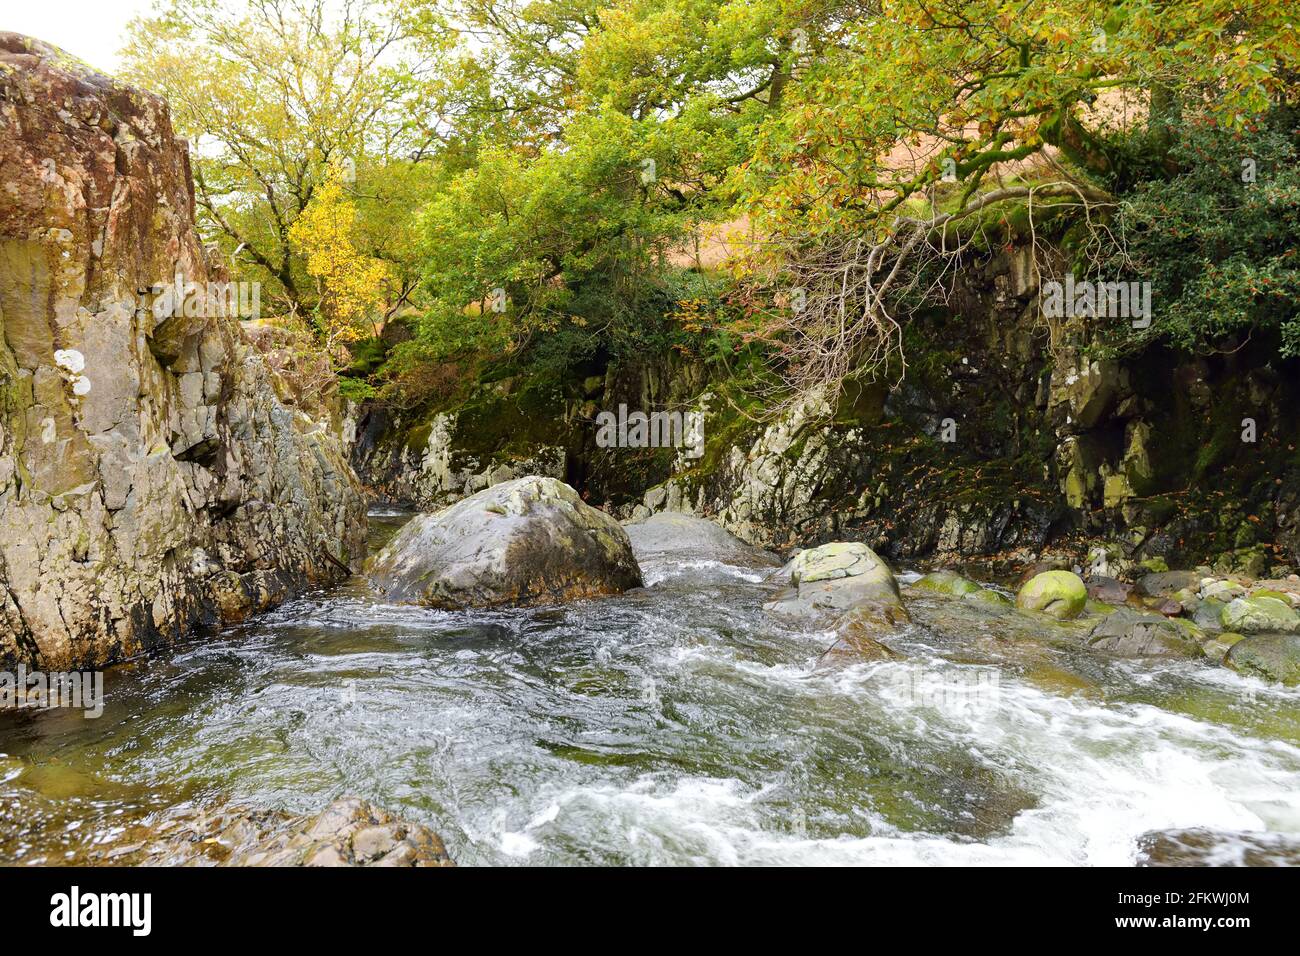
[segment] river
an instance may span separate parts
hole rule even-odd
[[[1255,862],[1285,862],[1300,842],[1300,693],[1193,663],[1105,660],[1051,635],[1018,639],[981,611],[934,596],[910,600],[916,622],[892,642],[905,659],[870,663],[823,657],[829,637],[781,627],[759,609],[771,588],[756,570],[687,560],[645,565],[647,589],[552,609],[445,612],[381,604],[358,578],[334,590],[304,596],[259,619],[109,670],[102,718],[58,711],[0,714],[0,861],[83,863],[139,822],[160,819],[177,806],[226,800],[311,814],[341,794],[355,794],[436,829],[459,864],[1132,864],[1143,833],[1193,827],[1207,830],[1208,858],[1231,863],[1256,844]],[[378,510],[372,517],[372,545],[387,539],[406,516]]]

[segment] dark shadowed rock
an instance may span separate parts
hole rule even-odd
[[[1133,586],[1110,577],[1100,576],[1094,576],[1087,581],[1087,593],[1089,598],[1106,604],[1117,605],[1122,605],[1126,603],[1132,590]]]
[[[502,605],[540,605],[621,592],[643,584],[627,533],[612,517],[585,504],[574,489],[553,478],[532,476],[498,484],[431,515],[420,516],[410,521],[370,563],[370,577],[376,589],[394,601],[448,609]]]

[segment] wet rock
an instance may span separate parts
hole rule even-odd
[[[1220,611],[1220,624],[1224,630],[1248,634],[1269,632],[1294,633],[1300,630],[1300,616],[1286,602],[1265,595],[1236,598]]]
[[[1222,632],[1209,637],[1201,642],[1202,650],[1207,659],[1220,664],[1226,663],[1225,658],[1232,646],[1244,639],[1244,635],[1228,632]]]
[[[642,520],[624,525],[637,560],[643,564],[651,561],[686,560],[713,561],[736,566],[757,568],[779,566],[781,561],[775,554],[748,545],[710,520],[675,512],[660,512]]]
[[[1096,624],[1088,638],[1088,647],[1121,657],[1168,657],[1197,658],[1203,655],[1200,631],[1185,622],[1148,614],[1127,607],[1118,609]]]
[[[1023,585],[1017,595],[1016,605],[1021,609],[1041,612],[1061,620],[1077,617],[1084,609],[1087,599],[1087,590],[1083,582],[1077,575],[1067,571],[1055,570],[1040,573]]]
[[[942,570],[927,574],[912,584],[912,588],[923,590],[954,597],[991,607],[1001,607],[1010,608],[1013,602],[998,592],[980,585],[953,571]]]
[[[825,545],[801,552],[778,573],[775,580],[788,580],[791,585],[764,606],[766,610],[783,618],[815,627],[827,627],[843,622],[860,634],[874,631],[885,633],[895,625],[909,620],[893,574],[888,565],[865,544],[840,542]],[[846,620],[849,611],[854,611],[854,617]]]
[[[307,584],[337,581],[364,551],[366,505],[332,421],[311,418],[222,306],[193,317],[158,309],[156,291],[179,280],[199,286],[227,279],[208,259],[196,233],[188,148],[174,136],[165,102],[90,70],[56,48],[9,33],[0,33],[0,159],[4,185],[0,192],[0,660],[22,658],[50,669],[103,664],[185,635],[195,623],[234,620],[284,598]]]
[[[1300,634],[1258,634],[1248,636],[1232,645],[1223,661],[1226,665],[1242,673],[1291,686],[1300,685]]]
[[[612,517],[585,504],[571,487],[553,478],[532,476],[496,485],[433,514],[415,517],[372,560],[369,570],[372,584],[390,600],[447,609],[509,605],[551,604],[625,591],[642,585],[642,577],[627,533]]]

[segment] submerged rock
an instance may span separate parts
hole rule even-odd
[[[747,544],[710,520],[676,512],[659,512],[643,520],[623,525],[639,562],[678,560],[712,561],[743,567],[774,567],[780,565],[780,559],[772,553]]]
[[[1096,624],[1089,636],[1088,643],[1091,648],[1124,657],[1170,657],[1197,658],[1203,656],[1201,641],[1204,635],[1190,623],[1145,613],[1125,606],[1116,610]]]
[[[174,134],[164,100],[91,71],[60,50],[12,33],[0,33],[0,160],[5,186],[0,192],[0,661],[22,659],[49,669],[106,664],[183,635],[196,623],[235,620],[282,600],[306,584],[336,581],[364,550],[366,502],[346,461],[335,421],[307,416],[294,393],[246,337],[230,310],[220,263],[207,258],[196,231],[188,149]]]
[[[612,517],[585,504],[573,488],[553,478],[532,476],[498,484],[433,514],[414,518],[372,559],[369,570],[373,586],[391,600],[447,609],[509,605],[540,605],[621,592],[642,585],[642,576],[626,532]]]
[[[119,839],[97,850],[90,862],[119,865],[329,867],[379,866],[384,867],[448,867],[454,865],[438,835],[425,826],[400,819],[360,798],[346,797],[335,801],[318,814],[301,816],[237,806],[171,811],[161,824],[124,827]]]
[[[1071,572],[1060,570],[1053,570],[1039,573],[1023,585],[1017,595],[1016,605],[1021,609],[1041,612],[1061,620],[1074,618],[1083,612],[1088,598],[1087,590],[1081,578]]]
[[[1256,676],[1290,686],[1300,685],[1300,634],[1257,634],[1243,639],[1233,644],[1227,653],[1223,663],[1242,673]]]
[[[950,570],[941,570],[927,574],[913,583],[912,588],[960,598],[967,601],[992,607],[1011,607],[1011,601],[997,591],[987,588]]]

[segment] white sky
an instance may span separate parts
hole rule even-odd
[[[154,0],[1,0],[0,5],[0,31],[9,31],[29,35],[61,48],[99,70],[111,74],[118,68],[117,50],[123,44],[125,25],[134,17],[151,9]]]

